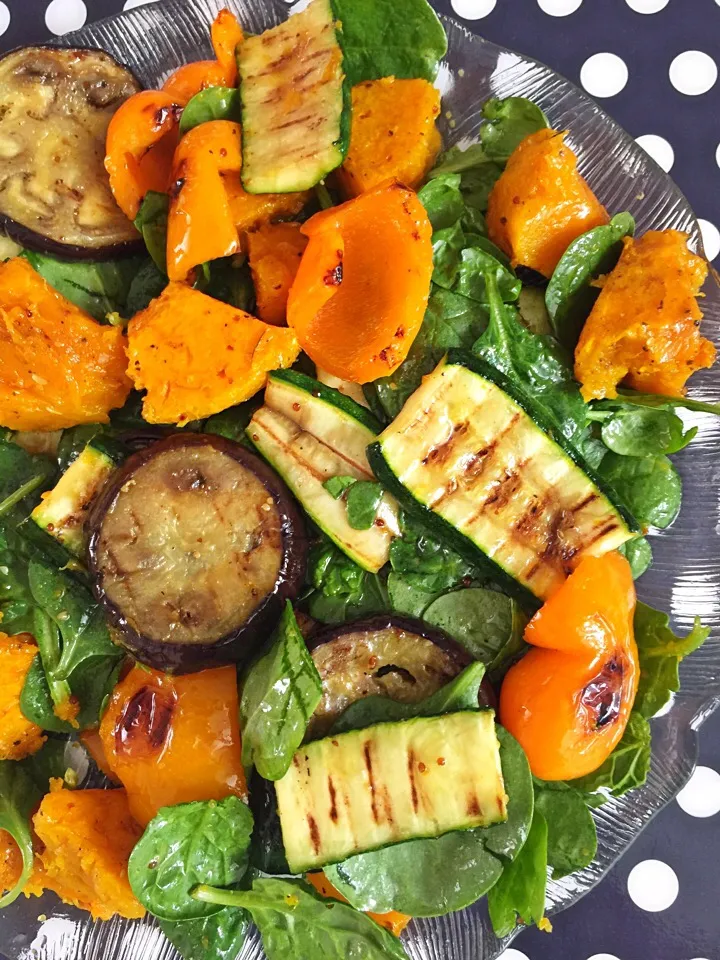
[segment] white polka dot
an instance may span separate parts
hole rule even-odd
[[[582,65],[580,77],[582,85],[588,93],[595,97],[611,97],[619,93],[626,85],[628,78],[628,70],[626,65],[620,57],[612,53],[602,52],[592,56]]]
[[[496,960],[529,960],[526,954],[514,948],[507,948]]]
[[[45,15],[45,22],[48,29],[56,35],[61,35],[80,28],[84,25],[87,17],[87,9],[83,0],[53,0],[48,6]]]
[[[123,7],[123,10],[127,11],[135,8],[140,6],[148,4],[152,2],[157,2],[157,0],[125,0]]]
[[[715,259],[720,253],[720,232],[716,226],[710,222],[702,218],[698,218],[698,222],[700,227],[706,256],[711,261]]]
[[[569,15],[577,11],[584,0],[537,0],[542,11],[549,15],[559,17]]]
[[[659,912],[669,908],[678,896],[679,884],[677,876],[672,868],[662,861],[652,859],[640,862],[630,872],[627,883],[630,897],[639,908],[649,912]]]
[[[5,33],[10,23],[11,16],[10,15],[10,11],[6,3],[5,3],[0,0],[0,34]]]
[[[595,954],[587,960],[618,960],[618,958],[613,955],[605,953]]]
[[[672,168],[674,161],[674,152],[670,143],[660,136],[653,134],[647,134],[637,138],[636,141],[658,164],[666,173]]]
[[[712,816],[720,812],[720,773],[706,766],[697,766],[688,782],[678,795],[677,801],[683,811],[693,817],[704,818]]]
[[[704,94],[712,88],[716,82],[718,74],[717,66],[712,57],[702,51],[690,50],[682,53],[675,57],[669,68],[669,75],[672,86],[681,93],[692,96]]]
[[[668,4],[670,0],[626,0],[626,2],[633,11],[643,14],[651,14],[656,13],[664,9]]]
[[[472,20],[480,19],[489,15],[495,8],[497,0],[451,0],[451,4],[454,11],[461,17],[465,19]]]

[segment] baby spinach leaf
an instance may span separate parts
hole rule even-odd
[[[546,820],[548,831],[547,856],[548,864],[552,869],[551,877],[556,880],[582,869],[591,863],[597,852],[597,831],[583,794],[562,781],[549,783],[535,780],[535,805]]]
[[[157,267],[163,274],[167,273],[166,253],[167,237],[167,225],[169,205],[169,199],[167,194],[149,190],[144,197],[134,222],[135,227],[141,234],[149,254]]]
[[[524,286],[521,290],[518,299],[519,320],[531,333],[539,335],[552,335],[553,331],[545,304],[544,293],[541,288],[528,286]]]
[[[697,426],[685,431],[683,421],[673,411],[647,407],[636,406],[627,408],[602,421],[601,434],[603,443],[613,452],[625,456],[641,457],[675,453],[687,446],[697,433]]]
[[[536,104],[522,97],[508,97],[503,99],[491,98],[483,106],[482,113],[485,121],[480,128],[480,140],[485,156],[490,159],[503,163],[507,161],[520,142],[532,133],[549,126],[546,116]]]
[[[487,275],[492,272],[498,290],[503,301],[508,302],[517,300],[521,289],[521,283],[515,275],[514,271],[486,250],[478,246],[467,246],[461,252],[457,270],[457,277],[453,289],[458,294],[486,305],[489,301],[487,286]]]
[[[621,408],[626,404],[632,404],[662,409],[686,409],[690,411],[710,413],[716,415],[720,415],[720,404],[708,403],[685,396],[677,397],[645,393],[623,388],[619,388],[618,397],[611,400],[595,401],[592,406],[603,409],[612,409]]]
[[[394,573],[389,573],[387,581],[387,587],[389,603],[393,611],[422,619],[423,612],[437,597],[441,595],[443,591],[427,591],[409,582],[401,575]]]
[[[109,261],[64,261],[46,254],[25,250],[22,255],[33,267],[57,292],[98,321],[104,322],[108,315],[116,313],[125,318],[132,315],[126,307],[133,279],[144,264],[145,258],[135,257]]]
[[[668,615],[638,601],[634,619],[634,629],[640,662],[640,681],[634,709],[647,718],[655,716],[669,701],[673,693],[680,689],[679,666],[682,659],[699,648],[710,634],[710,629],[702,626],[700,618],[696,617],[692,630],[684,637],[678,637],[670,628]]]
[[[356,957],[365,960],[408,960],[401,941],[368,917],[339,902],[322,899],[303,882],[276,878],[256,878],[251,889],[239,891],[213,889],[202,885],[194,894],[204,902],[242,908],[248,912],[259,929],[268,960],[344,960]]]
[[[340,499],[345,491],[357,482],[357,478],[352,476],[339,475],[331,477],[322,484],[325,490],[335,499]]]
[[[387,592],[381,578],[364,570],[341,551],[324,534],[319,543],[314,546],[310,552],[308,567],[308,579],[314,588],[307,601],[308,611],[313,618],[329,624],[341,623],[387,609]]]
[[[635,225],[633,217],[628,213],[620,213],[613,217],[609,224],[597,227],[580,236],[569,245],[555,269],[546,289],[545,301],[557,338],[570,350],[574,349],[583,326],[600,292],[600,288],[591,284],[597,278],[610,272],[617,263],[623,248],[622,239],[634,233]]]
[[[245,446],[253,447],[247,436],[246,429],[254,413],[262,403],[261,397],[257,396],[251,399],[212,416],[207,419],[203,427],[203,432],[218,435],[235,441]]]
[[[242,731],[243,762],[245,766],[255,766],[264,779],[277,780],[284,775],[304,737],[309,720],[321,699],[322,687],[320,677],[299,630],[290,602],[288,602],[275,632],[270,651],[252,665],[245,679],[240,708]]]
[[[353,86],[361,82],[391,76],[398,78],[423,78],[431,82],[435,79],[439,65],[447,50],[447,40],[444,29],[431,6],[424,0],[396,0],[391,5],[384,0],[334,0],[333,6],[334,14],[341,24],[340,42],[343,54],[343,68],[349,84]]]
[[[255,292],[248,263],[241,255],[237,255],[209,261],[203,264],[194,287],[215,299],[225,302],[246,312],[253,312],[255,305]]]
[[[20,848],[23,866],[21,875],[13,888],[0,897],[0,909],[7,907],[18,898],[29,878],[33,867],[33,845],[31,825],[31,814],[43,795],[27,772],[15,761],[0,761],[0,829],[7,831]]]
[[[586,794],[594,794],[601,789],[613,797],[619,797],[631,790],[641,787],[646,781],[651,761],[651,732],[649,723],[642,714],[634,710],[631,714],[624,735],[615,749],[604,763],[594,773],[569,781],[569,785]]]
[[[438,593],[481,578],[477,568],[452,549],[442,545],[434,535],[421,523],[411,518],[403,511],[400,515],[400,528],[402,536],[394,539],[391,545],[389,560],[394,573],[402,576],[407,583],[420,589],[427,593]]]
[[[645,573],[652,563],[652,549],[648,540],[643,537],[638,537],[621,545],[617,550],[627,559],[630,564],[633,579],[637,579]]]
[[[190,895],[194,887],[202,883],[229,887],[242,881],[248,868],[248,855],[253,819],[248,807],[237,797],[230,796],[218,801],[198,801],[162,808],[152,820],[131,853],[128,866],[128,877],[134,894],[151,914],[163,920],[176,921],[195,920],[217,914],[221,909],[220,905],[201,902]]]
[[[516,602],[497,591],[477,587],[450,592],[433,601],[423,613],[423,620],[444,630],[477,660],[490,666],[518,628],[522,637],[523,622],[516,617]]]
[[[39,501],[43,486],[50,486],[56,471],[53,463],[45,456],[30,454],[12,440],[0,439],[0,524],[18,507],[17,517],[22,517]]]
[[[220,87],[211,87],[200,91],[192,97],[184,108],[180,119],[179,128],[181,136],[194,127],[206,122],[216,120],[241,121],[240,97],[238,88]]]
[[[159,927],[184,960],[237,960],[245,940],[250,922],[249,914],[244,910],[234,907],[226,907],[209,917],[178,922],[163,920],[159,921]]]
[[[454,146],[440,156],[436,165],[428,175],[428,183],[424,189],[437,179],[443,179],[454,174],[459,174],[459,190],[468,208],[483,212],[487,209],[489,194],[500,175],[503,168],[501,164],[487,157],[481,144],[476,143],[464,148]]]
[[[417,195],[425,209],[433,229],[434,234],[457,225],[465,213],[466,205],[460,189],[461,175],[454,173],[442,173],[436,172],[429,174],[433,178],[420,188]]]
[[[145,309],[150,305],[151,301],[161,294],[167,285],[168,279],[165,273],[160,270],[153,259],[148,258],[137,271],[131,282],[126,301],[126,315],[131,318],[137,313]]]
[[[490,317],[487,329],[473,346],[473,352],[520,385],[562,434],[579,446],[587,424],[587,409],[573,376],[569,357],[553,337],[533,334],[520,323],[515,306],[503,303],[495,277],[489,271],[486,275]]]
[[[614,490],[640,524],[644,527],[653,526],[666,529],[676,518],[680,509],[682,497],[682,482],[679,474],[669,459],[663,455],[642,457],[626,456],[610,452],[603,457],[597,472]]]
[[[397,910],[416,916],[438,916],[461,909],[475,902],[495,884],[503,871],[503,864],[518,854],[526,840],[533,812],[533,787],[528,764],[522,749],[503,728],[497,727],[505,788],[509,797],[507,821],[490,827],[454,832],[438,838],[408,841],[368,853],[359,854],[325,869],[328,879],[357,909],[378,912]]]
[[[263,873],[273,875],[290,875],[291,872],[286,858],[277,806],[277,798],[274,784],[261,778],[257,771],[253,771],[249,785],[249,801],[254,820],[254,824],[250,850],[250,860],[252,867]]]
[[[383,488],[379,483],[372,481],[357,481],[348,488],[345,495],[348,523],[353,529],[360,530],[368,529],[373,526],[379,506],[383,496]]]
[[[119,651],[114,657],[95,657],[87,659],[73,672],[68,682],[72,696],[78,699],[80,710],[76,722],[80,730],[97,726],[105,700],[115,685],[123,662],[122,656]],[[48,679],[42,665],[41,655],[37,655],[27,675],[20,697],[20,708],[24,716],[45,730],[57,733],[71,733],[77,730],[71,723],[59,719],[54,712],[54,704],[51,694]]]
[[[548,855],[548,828],[545,818],[540,810],[536,809],[533,816],[532,825],[527,839],[517,858],[505,866],[501,876],[488,895],[488,905],[491,922],[496,936],[501,938],[513,932],[518,921],[526,925],[540,924],[544,916]]]

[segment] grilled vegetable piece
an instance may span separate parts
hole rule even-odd
[[[243,165],[242,178],[245,189],[251,193],[294,192],[308,189],[342,163],[348,146],[350,103],[342,67],[342,55],[336,34],[336,25],[329,0],[313,0],[306,9],[289,17],[286,21],[256,37],[248,37],[237,52],[242,108]]]
[[[107,422],[109,410],[123,405],[132,386],[126,376],[125,336],[119,328],[101,325],[56,292],[23,257],[0,264],[0,288],[3,292],[0,307],[0,422],[3,426],[22,431],[51,431],[84,423]]]
[[[388,179],[395,179],[412,188],[417,188],[433,165],[441,146],[441,138],[435,124],[440,112],[440,92],[426,80],[385,78],[360,84],[352,88],[352,127],[348,154],[336,175],[345,195],[351,197],[374,188]]]
[[[405,359],[420,328],[428,301],[432,271],[432,227],[417,194],[392,180],[341,205],[319,212],[304,224],[303,232],[310,239],[288,298],[287,323],[296,330],[301,346],[317,366],[340,378],[362,384],[392,373]]]
[[[421,837],[437,837],[449,832],[501,822],[507,817],[505,792],[493,711],[486,709],[377,725],[306,744],[297,753],[287,774],[275,784],[286,855],[291,871],[297,873],[346,859],[350,855]]]
[[[549,278],[569,244],[586,231],[609,222],[609,216],[577,169],[577,158],[564,141],[566,133],[548,129],[541,129],[525,138],[510,156],[506,168],[490,192],[487,215],[489,238],[511,257],[513,266],[523,265]]]
[[[311,654],[322,680],[323,697],[312,718],[309,730],[310,737],[324,736],[351,703],[368,696],[385,696],[402,703],[418,703],[437,691],[460,673],[469,662],[469,656],[443,632],[429,627],[418,620],[390,615],[384,615],[323,630],[309,638]]]
[[[561,436],[553,437],[529,399],[520,394],[497,369],[461,351],[452,351],[408,401],[398,417],[368,450],[370,463],[379,479],[411,510],[420,515],[470,559],[492,562],[495,576],[527,602],[535,604],[553,594],[585,555],[601,555],[635,536],[636,524],[623,508],[615,505],[586,471]]]
[[[113,690],[100,727],[100,737],[109,769],[121,781],[127,792],[130,810],[136,821],[145,827],[161,807],[199,800],[219,800],[230,795],[245,797],[247,792],[241,758],[237,678],[234,666],[220,667],[177,678],[136,665]]]
[[[206,417],[247,400],[264,386],[268,370],[289,366],[296,360],[300,347],[293,331],[268,325],[239,309],[214,299],[184,284],[171,282],[145,310],[135,315],[128,327],[129,373],[136,387],[147,391],[143,404],[143,416],[150,423],[186,423],[191,420]]]
[[[302,520],[284,485],[261,460],[231,440],[214,435],[185,434],[168,437],[133,455],[114,476],[93,507],[89,521],[90,538],[88,554],[95,593],[124,644],[144,663],[169,672],[185,673],[226,662],[245,662],[275,626],[287,599],[295,599],[304,578],[306,546]]]
[[[61,789],[47,793],[33,819],[33,825],[43,849],[37,855],[34,873],[25,889],[25,893],[39,896],[46,890],[52,890],[65,902],[89,911],[94,919],[107,920],[116,915],[128,918],[143,918],[145,911],[132,892],[127,875],[128,858],[142,831],[131,816],[125,791],[96,789],[72,791]]]
[[[295,371],[274,371],[268,378],[264,406],[255,412],[247,428],[247,434],[260,452],[283,478],[308,514],[347,555],[365,569],[376,572],[387,562],[392,538],[398,531],[395,501],[384,494],[374,523],[369,529],[357,530],[350,526],[345,501],[335,498],[322,485],[332,477],[345,476],[364,481],[375,480],[364,452],[379,432],[379,425],[370,412],[331,388]]]
[[[264,224],[247,236],[248,259],[255,289],[258,315],[264,322],[282,326],[286,320],[286,311],[289,292],[296,275],[302,255],[307,244],[307,239],[301,232],[301,225],[297,223]]]
[[[24,716],[20,708],[20,697],[27,675],[38,652],[37,646],[29,634],[23,634],[12,636],[0,632],[0,761],[22,759],[37,752],[43,745],[45,741],[41,728]],[[5,889],[11,889],[15,884],[11,884]]]
[[[709,367],[714,363],[716,350],[712,343],[700,335],[699,326],[702,315],[697,299],[708,272],[707,261],[688,250],[686,234],[672,230],[646,232],[640,239],[627,238],[618,263],[604,280],[601,292],[582,330],[575,354],[575,375],[580,382],[585,399],[617,396],[617,384],[622,381],[639,391],[675,396],[683,393],[687,379],[698,369]]]
[[[42,500],[32,512],[31,516],[35,523],[53,537],[76,557],[83,556],[86,547],[85,524],[92,502],[126,452],[119,445],[115,448],[99,440],[90,441],[61,477],[53,489],[44,495]]]
[[[23,246],[69,259],[110,258],[137,251],[141,245],[136,230],[113,200],[103,163],[105,136],[111,117],[120,104],[140,88],[134,75],[104,51],[50,47],[25,47],[5,55],[0,62],[0,228]]]

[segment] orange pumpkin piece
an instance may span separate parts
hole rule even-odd
[[[0,896],[14,889],[21,879],[23,870],[23,861],[19,846],[9,832],[0,829]]]
[[[131,387],[126,372],[125,336],[119,328],[101,325],[59,294],[21,257],[0,264],[0,423],[9,428],[22,431],[51,431],[83,423],[107,422],[109,410],[123,405]]]
[[[298,223],[277,223],[262,225],[247,235],[248,257],[255,289],[258,316],[266,323],[281,325],[285,323],[289,291],[297,273],[302,255],[308,242]]]
[[[40,727],[25,718],[20,709],[20,697],[27,674],[38,652],[35,642],[29,634],[21,634],[12,637],[0,632],[0,760],[19,760],[37,752],[46,740]]]
[[[289,325],[296,331],[301,346],[317,365],[335,377],[361,384],[389,374],[403,362],[421,326],[428,299],[432,269],[431,227],[424,209],[413,190],[391,181],[343,204],[318,213],[303,225],[302,232],[310,239],[289,295],[287,314]]]
[[[145,911],[132,892],[127,875],[127,867],[129,856],[142,831],[131,815],[125,790],[58,790],[53,787],[43,800],[32,822],[42,849],[36,854],[33,873],[24,891],[28,895],[40,896],[45,890],[51,890],[65,902],[90,912],[93,918],[106,920],[116,915],[128,918],[143,918]]]
[[[214,299],[184,284],[171,282],[147,308],[134,316],[128,327],[129,347],[129,373],[137,390],[147,389],[142,415],[150,423],[186,423],[190,420],[205,417],[248,399],[264,386],[269,371],[290,366],[301,351],[293,330],[270,326],[239,309]]]
[[[395,935],[399,937],[412,918],[395,910],[384,914],[377,914],[368,912],[368,916],[377,923]],[[306,879],[321,896],[327,899],[334,899],[344,903],[348,903],[347,899],[331,884],[324,873],[320,871],[306,874]]]
[[[100,735],[109,766],[126,788],[131,812],[139,824],[146,825],[161,807],[197,800],[218,800],[230,795],[245,797],[247,792],[241,758],[236,668],[232,665],[181,676],[172,676],[139,667],[134,667],[115,688],[101,722]]]
[[[393,178],[410,187],[417,188],[433,165],[441,146],[441,138],[435,124],[440,112],[440,92],[424,79],[398,79],[387,77],[362,83],[352,88],[352,121],[350,145],[346,159],[336,175],[344,194],[349,197],[371,190],[388,179]]]
[[[132,220],[136,217],[144,196],[149,191],[165,192],[168,188],[173,155],[178,139],[179,120],[181,115],[180,102],[169,93],[160,91],[141,91],[124,102],[113,115],[107,130],[105,164],[114,198],[127,217]]]
[[[682,394],[689,377],[698,369],[710,367],[715,359],[715,346],[700,335],[699,326],[702,316],[697,299],[708,272],[707,261],[688,250],[686,235],[677,231],[648,231],[639,239],[625,238],[623,254],[612,272],[604,279],[601,292],[583,328],[575,353],[575,377],[582,385],[583,398],[615,398],[620,381],[640,391],[675,396]]]
[[[229,87],[236,87],[238,74],[236,56],[236,46],[244,40],[244,34],[241,26],[234,14],[228,8],[223,8],[217,15],[211,27],[211,41],[217,59],[224,72],[225,85]]]
[[[502,725],[518,740],[525,751],[533,774],[544,780],[570,780],[589,774],[604,762],[621,739],[631,713],[639,681],[639,663],[633,628],[636,594],[628,561],[616,552],[599,557],[586,557],[526,626],[525,639],[533,648],[507,672],[500,693],[499,714]]]
[[[191,269],[207,261],[231,255],[239,250],[239,240],[223,176],[234,172],[238,177],[241,165],[239,124],[220,120],[200,124],[185,134],[178,145],[173,162],[167,234],[167,269],[170,280],[185,280]]]
[[[510,156],[506,167],[490,193],[487,214],[489,238],[511,257],[513,266],[525,265],[549,278],[562,255],[573,240],[590,229],[609,222],[608,214],[577,170],[577,157],[564,142],[566,133],[543,128],[526,137]]]

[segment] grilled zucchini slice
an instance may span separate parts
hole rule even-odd
[[[507,819],[507,804],[493,710],[486,709],[377,725],[305,744],[295,755],[287,774],[275,784],[286,855],[291,872],[299,873],[343,860],[351,855],[418,838],[439,836],[454,831],[493,824]]]
[[[306,9],[259,36],[246,38],[237,51],[242,111],[242,179],[245,190],[250,193],[282,193],[303,191],[310,188],[343,162],[349,145],[350,106],[349,89],[344,78],[342,54],[337,35],[336,24],[329,0],[313,0]]]
[[[276,371],[268,377],[264,406],[254,413],[246,432],[257,449],[281,476],[312,519],[347,555],[366,570],[376,572],[387,562],[392,537],[398,533],[397,508],[394,498],[385,494],[379,508],[375,524],[367,530],[356,530],[349,525],[344,501],[331,496],[322,484],[333,476],[348,476],[367,481],[375,480],[368,462],[365,448],[376,439],[380,426],[370,412],[336,390],[296,371]]]
[[[369,461],[379,479],[408,509],[420,516],[474,562],[492,562],[495,578],[533,606],[549,597],[562,583],[584,555],[599,555],[617,548],[639,532],[636,523],[624,507],[612,500],[560,436],[555,436],[526,398],[499,371],[469,354],[453,350],[407,401],[398,417],[368,450]]]

